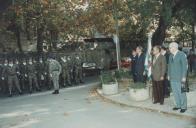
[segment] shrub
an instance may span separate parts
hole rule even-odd
[[[109,71],[105,72],[102,72],[100,76],[102,84],[108,84],[116,82],[115,74],[113,72]]]
[[[132,77],[129,71],[127,70],[119,69],[121,70],[116,70],[115,73],[116,80],[117,79],[119,80],[125,78],[131,79]]]

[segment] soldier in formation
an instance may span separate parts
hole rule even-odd
[[[17,76],[19,73],[19,69],[17,65],[13,63],[13,59],[12,61],[11,59],[7,65],[7,60],[5,63],[2,75],[3,75],[2,79],[5,80],[3,79],[7,79],[8,88],[9,92],[9,97],[13,97],[12,96],[13,85],[15,85],[20,95],[22,94],[22,91],[20,87],[19,81]]]
[[[82,55],[80,50],[75,53],[69,54],[70,55],[65,55],[65,54],[58,58],[54,57],[56,58],[50,56],[46,54],[42,55],[32,54],[33,53],[25,54],[14,54],[3,56],[0,57],[0,93],[5,94],[3,93],[8,93],[10,97],[17,92],[21,95],[22,94],[27,92],[32,93],[36,90],[38,92],[44,89],[50,89],[54,87],[54,91],[53,94],[58,94],[59,92],[59,77],[61,74],[62,81],[60,85],[65,87],[74,86],[84,82],[83,79],[83,66],[82,68],[83,62],[88,62],[88,57],[85,53],[84,51]],[[99,53],[102,55],[104,54]]]
[[[29,62],[27,66],[27,73],[29,84],[29,90],[31,94],[33,90],[32,91],[33,88],[33,86],[34,84],[37,91],[41,91],[41,90],[38,84],[37,75],[36,77],[37,73],[36,66],[36,61],[34,61],[31,59],[29,59]]]

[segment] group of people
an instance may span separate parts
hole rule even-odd
[[[187,110],[187,100],[186,93],[188,90],[186,85],[188,68],[187,55],[183,52],[179,50],[177,42],[173,42],[169,44],[169,48],[168,51],[165,47],[161,46],[154,46],[152,50],[152,54],[153,58],[151,64],[151,69],[152,73],[151,77],[152,81],[152,91],[153,103],[155,104],[160,103],[160,105],[164,105],[164,98],[170,96],[170,87],[172,91],[175,100],[175,104],[176,106],[172,109],[175,110],[179,110],[180,108],[180,112],[183,113]],[[134,82],[145,82],[145,69],[144,64],[145,60],[145,56],[142,51],[143,51],[143,49],[140,45],[136,48],[137,49],[132,51],[132,55],[131,59],[132,63],[132,73]]]
[[[79,83],[83,83],[82,63],[82,59],[79,54],[74,53],[73,55],[62,55],[58,56],[54,54],[50,54],[46,57],[40,56],[40,55],[36,57],[32,56],[27,58],[19,58],[21,59],[11,57],[7,58],[1,58],[0,65],[0,93],[7,94],[11,97],[13,96],[13,92],[14,88],[12,87],[16,87],[17,91],[21,96],[24,92],[28,92],[31,93],[35,90],[37,91],[41,91],[45,88],[50,89],[54,86],[54,90],[53,94],[59,94],[59,87],[60,89],[59,82],[61,86],[61,87],[65,87],[74,85],[78,85]]]

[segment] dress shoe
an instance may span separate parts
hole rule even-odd
[[[186,110],[187,109],[182,109],[181,108],[180,113],[184,113]]]
[[[55,91],[51,94],[56,94],[56,89]]]
[[[59,90],[55,90],[52,94],[59,94]]]
[[[11,94],[10,93],[8,97],[12,97],[13,96],[12,93]]]
[[[173,110],[179,110],[181,108],[174,107]]]
[[[154,101],[153,104],[157,104],[159,102]]]
[[[39,92],[41,92],[41,89],[39,88],[36,90]]]
[[[79,82],[83,84],[85,82],[81,80],[79,80],[81,81]]]
[[[165,104],[161,102],[160,105],[161,105]]]

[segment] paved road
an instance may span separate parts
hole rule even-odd
[[[99,98],[96,94],[90,91],[96,86],[92,85],[90,86],[84,86],[77,88],[71,89],[61,90],[60,95],[53,95],[49,92],[47,92],[30,96],[24,96],[13,98],[0,99],[0,128],[148,128],[194,128],[193,124],[189,121],[180,119],[173,117],[169,117],[157,113],[145,112],[144,111],[131,108],[127,108],[111,104],[104,101]]]

